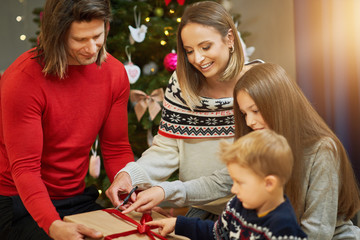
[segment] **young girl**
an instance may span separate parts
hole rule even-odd
[[[194,207],[190,209],[191,216],[216,219],[218,214],[222,211],[229,198],[210,203],[214,199],[230,194],[231,180],[226,171],[217,173],[216,183],[223,187],[219,190],[202,191],[199,195],[199,187],[190,187],[184,184],[185,181],[200,179],[200,188],[204,189],[209,181],[207,177],[217,170],[225,168],[217,156],[219,140],[225,139],[232,143],[234,136],[233,101],[233,89],[241,74],[249,67],[244,65],[244,60],[241,43],[234,23],[231,16],[220,4],[210,1],[205,1],[192,4],[186,8],[178,28],[177,41],[177,52],[178,56],[177,69],[172,76],[166,91],[159,134],[154,137],[153,144],[137,161],[127,165],[118,175],[106,193],[115,207],[122,203],[118,198],[118,191],[130,191],[133,185],[137,185],[144,189],[151,186],[158,186],[139,193],[136,201],[127,211],[135,210],[143,211],[156,205],[165,199],[180,205],[189,204],[189,196],[193,196],[194,202],[208,204]],[[166,181],[175,170],[179,170],[179,181],[170,182]]]
[[[360,239],[360,229],[352,224],[350,220],[359,209],[360,204],[358,187],[355,179],[353,170],[344,148],[340,141],[310,104],[294,80],[290,80],[284,69],[277,65],[268,63],[264,63],[253,67],[237,82],[234,91],[234,103],[235,129],[236,139],[252,131],[262,129],[271,129],[285,137],[292,149],[294,157],[293,173],[286,187],[286,193],[294,207],[302,228],[309,238],[322,240],[331,239]]]

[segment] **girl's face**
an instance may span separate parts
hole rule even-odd
[[[254,130],[269,129],[269,127],[263,118],[255,103],[248,93],[242,90],[238,92],[236,101],[237,100],[240,110],[244,117],[246,122],[247,126]]]
[[[211,80],[215,80],[219,79],[221,75],[226,68],[229,60],[230,54],[230,49],[233,44],[233,38],[231,30],[228,35],[224,39],[220,34],[215,28],[195,23],[187,23],[183,28],[181,32],[181,36],[184,48],[189,62],[198,70],[204,75],[206,79]]]

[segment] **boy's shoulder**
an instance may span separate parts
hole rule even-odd
[[[292,206],[288,198],[286,197],[285,201],[281,204],[274,210],[268,214],[265,218],[267,217],[266,221],[266,225],[270,228],[275,236],[291,237],[291,236],[295,239],[307,239],[307,235],[303,232],[300,226],[297,221],[296,215]]]
[[[281,237],[284,239],[306,239],[306,234],[301,229],[296,220],[295,214],[288,199],[264,217],[258,217],[256,211],[247,209],[243,207],[241,202],[235,197],[229,201],[226,208],[222,214],[219,222],[216,226],[215,233],[222,235],[226,233],[230,236],[238,237],[236,239],[245,239],[246,236],[250,237],[252,236],[261,239],[269,239]]]

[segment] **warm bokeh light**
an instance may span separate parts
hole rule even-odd
[[[145,20],[146,22],[150,22],[150,17],[146,17]]]
[[[22,16],[17,16],[16,19],[17,23],[18,22],[22,21]]]
[[[26,35],[22,34],[20,37],[20,41],[21,39],[22,41],[26,40]]]
[[[181,18],[177,18],[177,22],[181,23],[179,22],[181,22]]]
[[[164,40],[161,40],[160,43],[162,46],[166,45],[168,43]]]

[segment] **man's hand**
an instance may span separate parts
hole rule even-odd
[[[128,173],[124,172],[120,172],[116,177],[113,182],[110,186],[105,192],[107,197],[109,198],[113,205],[115,207],[121,204],[119,197],[119,193],[124,192],[128,193],[133,189],[131,179]],[[131,196],[131,201],[135,203],[136,198],[136,194],[134,192]],[[120,209],[122,210],[125,208],[121,205]]]
[[[165,193],[163,189],[158,186],[156,186],[140,192],[136,197],[136,201],[129,207],[121,213],[126,214],[134,210],[138,212],[145,212],[149,211],[163,201],[165,197]]]
[[[165,236],[170,233],[174,231],[175,229],[176,222],[176,218],[174,217],[170,218],[162,219],[160,220],[147,222],[146,225],[153,226],[158,226],[159,228],[159,233],[160,235]]]
[[[65,222],[60,220],[56,220],[50,225],[49,230],[49,236],[55,240],[73,240],[84,239],[84,237],[88,237],[96,239],[100,239],[104,236],[103,235],[102,233],[90,228],[80,224]]]

